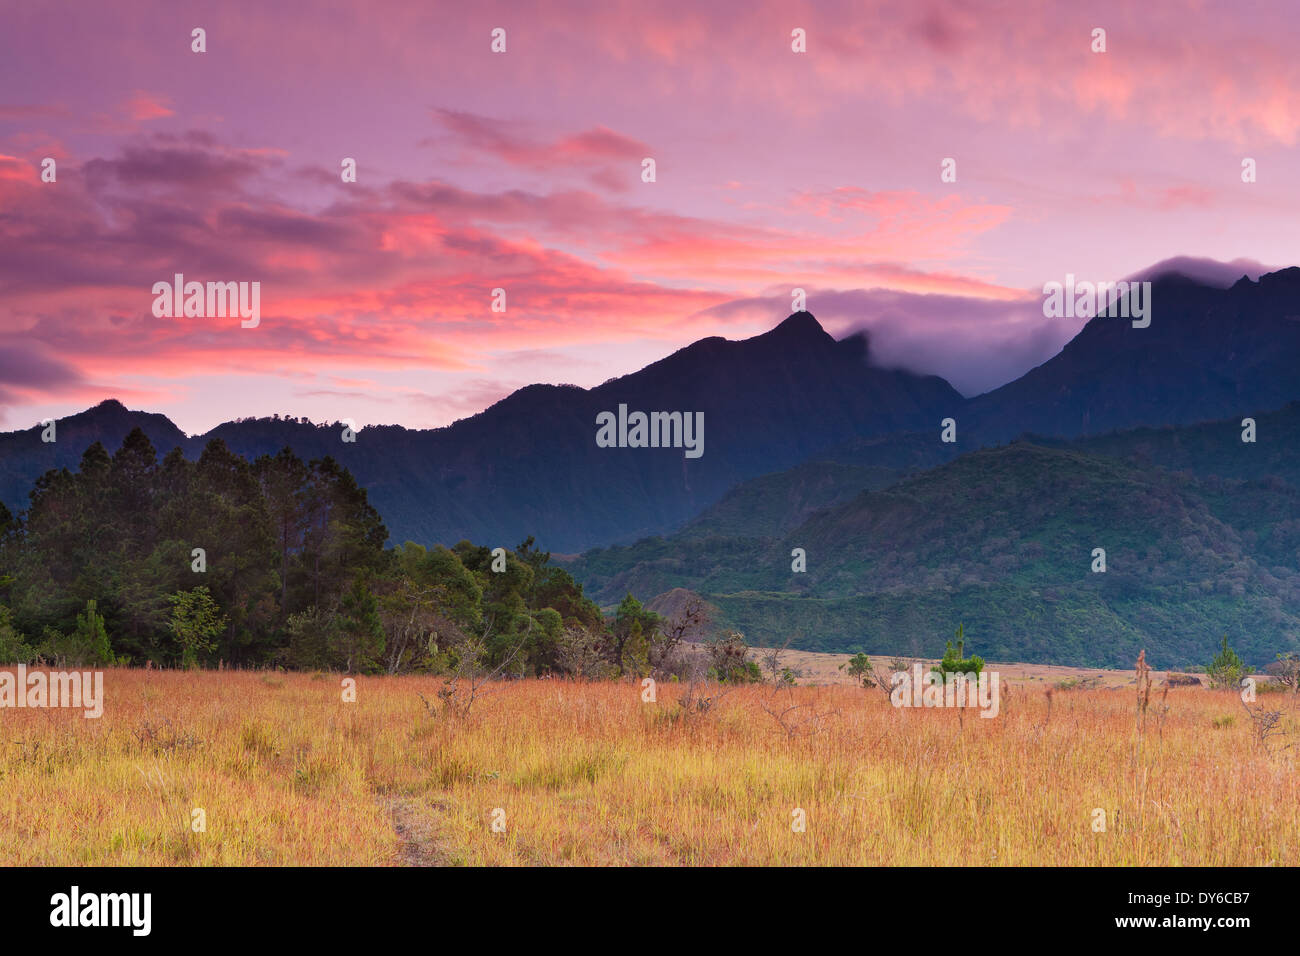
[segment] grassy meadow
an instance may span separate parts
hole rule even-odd
[[[643,703],[639,684],[525,680],[486,685],[465,717],[442,710],[439,678],[357,677],[356,702],[344,702],[338,674],[107,670],[103,717],[86,720],[79,710],[0,709],[0,863],[7,865],[727,865],[1300,865],[1300,774],[1295,766],[1300,715],[1292,694],[1261,694],[1260,706],[1281,711],[1283,734],[1261,744],[1236,694],[1194,688],[1155,689],[1139,735],[1133,687],[1066,690],[1024,683],[1004,685],[999,716],[982,720],[976,711],[895,709],[881,691],[851,686],[696,688],[710,704],[679,707],[685,686],[660,683],[655,703]],[[194,832],[195,808],[203,810],[205,829]],[[1105,832],[1096,831],[1097,809],[1105,810]]]

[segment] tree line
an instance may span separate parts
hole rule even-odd
[[[463,541],[450,548],[407,543],[385,548],[388,532],[363,488],[330,456],[305,463],[289,449],[249,461],[213,438],[194,462],[175,448],[161,459],[145,434],[137,427],[112,456],[98,441],[85,450],[77,470],[53,469],[37,479],[28,508],[16,517],[0,503],[0,663],[187,667],[264,666],[374,673],[475,671],[512,676],[570,675],[591,678],[682,674],[702,663],[687,642],[711,633],[706,607],[693,599],[670,620],[647,610],[631,593],[608,618],[573,578],[529,538],[513,549],[493,549]],[[731,631],[706,644],[702,662],[717,680],[745,680],[754,676],[741,636]]]

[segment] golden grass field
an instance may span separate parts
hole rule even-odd
[[[1300,865],[1300,783],[1296,750],[1259,745],[1236,695],[1200,689],[1155,689],[1142,738],[1136,733],[1134,689],[1054,690],[1022,682],[1003,690],[1000,716],[984,720],[974,711],[894,709],[881,691],[843,685],[703,690],[717,699],[709,711],[682,717],[675,704],[684,687],[660,683],[657,703],[643,704],[638,684],[524,680],[489,686],[466,718],[437,715],[420,698],[436,702],[439,678],[358,677],[356,703],[343,703],[339,675],[112,670],[105,673],[105,715],[96,721],[67,710],[0,709],[0,864],[13,865],[775,864],[874,865]],[[1266,693],[1260,703],[1283,711],[1289,740],[1299,739],[1295,696]],[[818,731],[790,736],[771,714],[796,703],[786,720]],[[1107,832],[1093,832],[1094,808],[1107,811]],[[193,808],[206,811],[206,832],[191,829]],[[792,811],[806,813],[806,831],[792,832]],[[504,811],[505,832],[491,830],[496,808]]]

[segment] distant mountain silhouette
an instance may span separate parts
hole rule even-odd
[[[1300,268],[1289,268],[1224,287],[1181,274],[1195,269],[1178,259],[1153,280],[1151,325],[1136,329],[1124,318],[1095,317],[1055,357],[1003,387],[967,401],[939,377],[877,367],[861,334],[836,342],[808,312],[796,313],[765,334],[741,341],[707,337],[637,371],[588,390],[570,385],[529,385],[476,415],[439,430],[412,430],[397,426],[368,427],[351,444],[341,441],[342,427],[275,417],[224,423],[203,436],[187,437],[163,416],[130,411],[114,400],[60,421],[57,444],[42,444],[39,427],[0,436],[0,497],[13,511],[22,508],[34,480],[49,467],[75,467],[86,446],[98,439],[112,452],[132,426],[142,426],[161,454],[178,445],[192,458],[213,437],[249,458],[291,447],[304,459],[331,455],[351,470],[382,514],[395,540],[452,543],[462,538],[511,546],[532,534],[543,548],[568,553],[677,530],[743,482],[817,460],[873,469],[871,484],[1029,433],[1049,442],[1145,426],[1160,427],[1263,414],[1300,398]],[[681,448],[597,448],[597,414],[617,411],[621,403],[630,411],[704,412],[704,454],[688,459]],[[843,470],[824,485],[785,489],[807,507],[820,506],[859,477]],[[940,443],[940,420],[957,419],[957,444]],[[766,531],[789,527],[791,520],[768,507]],[[749,508],[744,497],[731,501],[735,515]]]
[[[26,507],[35,479],[50,469],[65,468],[75,471],[85,449],[96,441],[101,441],[111,453],[119,447],[124,437],[135,427],[141,428],[157,449],[169,450],[174,447],[189,448],[192,441],[163,414],[127,410],[118,400],[108,399],[85,411],[56,420],[55,442],[46,443],[41,440],[43,428],[39,426],[21,431],[0,434],[0,500],[14,512]]]
[[[1152,321],[1148,328],[1134,328],[1128,318],[1094,317],[1056,356],[1007,385],[972,399],[963,420],[973,444],[1004,440],[1029,432],[1046,436],[1070,437],[1144,426],[1184,424],[1272,410],[1300,397],[1300,268],[1293,267],[1261,276],[1257,283],[1245,277],[1226,290],[1176,274],[1167,274],[1152,281]]]
[[[57,445],[42,445],[38,428],[0,436],[0,491],[11,508],[21,507],[34,479],[48,467],[74,467],[89,442],[100,439],[111,452],[135,423],[142,426],[162,454],[178,444],[192,457],[212,438],[221,438],[233,451],[251,457],[291,447],[304,459],[332,455],[365,486],[396,540],[453,543],[462,538],[513,546],[531,533],[542,547],[563,552],[674,529],[747,478],[790,467],[847,439],[921,429],[960,408],[964,400],[943,379],[872,366],[864,337],[835,341],[809,313],[796,313],[768,332],[745,341],[705,338],[639,371],[590,389],[536,384],[520,390],[481,413],[442,429],[422,431],[393,426],[366,427],[352,444],[341,441],[342,428],[274,418],[226,423],[201,436],[186,438],[163,417],[129,412],[114,400],[60,422]],[[704,412],[703,456],[687,459],[682,448],[602,448],[595,445],[597,414],[617,411],[621,403],[631,411]]]

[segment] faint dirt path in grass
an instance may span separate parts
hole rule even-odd
[[[430,822],[435,809],[421,804],[417,799],[408,797],[381,797],[381,804],[390,815],[394,830],[400,841],[399,857],[401,865],[419,867],[446,866],[450,864],[446,854],[439,844]]]

